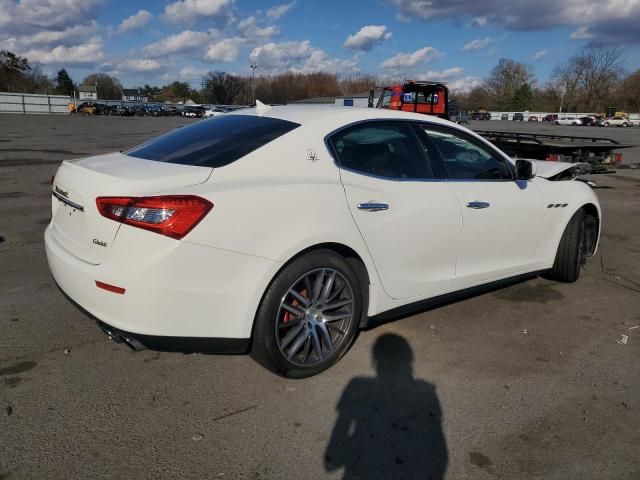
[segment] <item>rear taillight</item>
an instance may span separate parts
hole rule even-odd
[[[98,210],[102,216],[125,224],[144,229],[177,239],[181,239],[191,231],[206,215],[213,207],[212,203],[202,197],[183,195],[173,195],[169,196],[137,197],[97,197],[96,202]]]

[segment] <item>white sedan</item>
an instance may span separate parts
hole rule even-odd
[[[542,272],[559,281],[575,282],[585,260],[597,250],[601,214],[598,200],[591,188],[566,173],[573,165],[522,160],[515,161],[473,132],[450,122],[426,115],[385,110],[311,106],[263,107],[259,106],[174,130],[127,151],[62,162],[53,181],[52,220],[44,233],[49,268],[62,291],[101,325],[113,339],[133,347],[180,351],[251,352],[270,369],[289,377],[308,377],[337,362],[372,316],[416,308],[515,277]]]
[[[582,120],[578,118],[574,118],[564,117],[565,118],[560,118],[553,121],[554,125],[568,125],[577,126],[582,125]]]
[[[608,127],[610,126],[627,127],[631,125],[631,123],[628,118],[620,116],[616,116],[614,117],[610,117],[606,118],[603,122],[603,126]]]

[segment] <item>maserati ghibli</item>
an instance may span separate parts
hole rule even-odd
[[[597,197],[587,184],[573,179],[571,164],[514,160],[470,130],[439,118],[407,112],[325,106],[263,106],[199,121],[120,152],[62,162],[52,184],[52,219],[44,234],[50,272],[64,294],[92,318],[113,339],[138,349],[248,353],[279,375],[297,378],[314,375],[337,363],[370,319],[528,274],[542,274],[557,281],[576,282],[586,258],[596,253],[602,215]]]

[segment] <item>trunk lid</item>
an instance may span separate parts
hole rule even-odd
[[[177,188],[203,183],[208,180],[213,169],[209,168],[159,162],[132,157],[119,153],[112,153],[74,161],[64,161],[58,170],[54,179],[52,189],[52,236],[58,243],[76,257],[93,264],[100,264],[105,257],[121,224],[101,216],[97,209],[95,201],[98,196],[145,196]]]

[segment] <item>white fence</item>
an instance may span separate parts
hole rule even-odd
[[[56,95],[22,94],[18,93],[6,93],[0,92],[0,113],[20,113],[24,114],[31,113],[68,113],[67,106],[71,100],[70,96]]]

